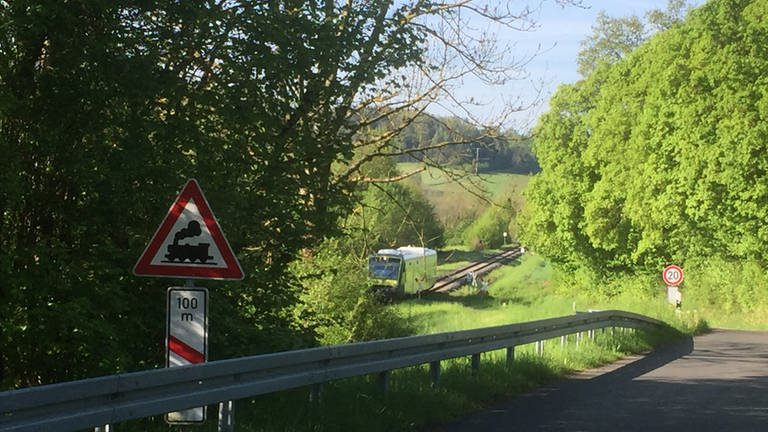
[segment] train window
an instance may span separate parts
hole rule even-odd
[[[379,279],[387,279],[394,280],[398,279],[398,275],[401,263],[400,259],[391,257],[379,257],[370,257],[369,264],[369,271],[371,277]]]

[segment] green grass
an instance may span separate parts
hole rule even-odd
[[[531,176],[525,175],[495,172],[487,173],[481,173],[478,175],[470,174],[458,183],[448,178],[443,171],[434,168],[426,167],[425,170],[418,174],[416,181],[425,189],[433,190],[441,192],[460,192],[465,193],[468,186],[475,184],[479,186],[492,197],[498,197],[510,194],[519,194],[526,186]],[[415,163],[401,163],[397,165],[402,173],[406,173],[413,172],[421,168],[423,164]]]
[[[443,361],[439,386],[433,386],[430,380],[428,366],[419,366],[393,371],[388,392],[382,393],[378,388],[376,377],[370,376],[339,380],[324,385],[319,400],[311,401],[310,389],[304,388],[237,401],[235,410],[236,430],[244,432],[269,431],[362,431],[379,432],[420,430],[424,425],[449,422],[492,403],[529,391],[574,371],[592,367],[620,358],[627,352],[649,349],[651,341],[640,333],[611,336],[606,333],[597,335],[595,341],[584,340],[577,348],[572,337],[567,348],[561,348],[558,341],[551,341],[546,345],[544,356],[536,355],[532,345],[516,347],[516,361],[511,365],[506,364],[504,351],[483,352],[479,370],[473,375],[468,358],[462,358]],[[120,424],[120,431],[155,431],[168,430],[160,418]],[[207,423],[194,429],[201,432],[212,432],[216,430],[216,406],[210,406]]]
[[[490,201],[499,204],[506,204],[508,199],[516,206],[521,207],[523,202],[523,193],[531,176],[505,173],[482,173],[478,176],[474,175],[469,175],[457,182],[450,179],[441,171],[434,168],[429,168],[409,179],[409,183],[421,191],[426,200],[434,207],[435,211],[444,227],[451,229],[460,225],[461,221],[476,218],[490,206]],[[422,166],[417,163],[400,163],[399,167],[401,172],[405,173],[414,172]]]
[[[694,303],[685,303],[684,314],[691,316],[696,316],[701,317],[707,321],[708,325],[714,328],[721,328],[739,330],[762,331],[768,331],[768,307],[764,306],[748,312],[736,312],[726,313],[720,308],[714,305],[701,305]]]
[[[478,295],[471,287],[464,287],[448,295],[440,295],[408,300],[395,305],[403,316],[417,326],[421,333],[430,333],[450,331],[520,322],[565,315],[573,313],[573,299],[554,295],[551,283],[552,270],[542,258],[526,254],[520,262],[509,266],[504,266],[489,275],[489,296]]]
[[[631,290],[610,299],[600,298],[563,291],[556,286],[554,272],[545,259],[538,255],[526,254],[516,263],[502,267],[487,276],[490,282],[488,296],[482,296],[470,287],[464,287],[450,294],[408,299],[393,306],[422,333],[444,332],[529,321],[572,314],[576,311],[619,309],[650,316],[669,323],[682,332],[693,333],[707,327],[706,316],[694,310],[685,310],[678,314],[666,301],[662,291],[649,296],[646,290]],[[643,291],[642,296],[636,291]]]
[[[654,332],[598,333],[593,342],[585,338],[577,347],[574,336],[569,337],[566,345],[561,347],[559,339],[547,341],[543,355],[535,354],[533,344],[515,347],[515,362],[507,365],[505,350],[482,353],[480,369],[472,374],[469,357],[443,361],[439,386],[431,385],[428,366],[424,365],[392,371],[389,392],[379,392],[375,375],[334,381],[323,386],[320,400],[310,401],[310,389],[304,388],[237,401],[235,415],[237,431],[371,431],[415,431],[429,424],[449,422],[497,401],[523,393],[570,373],[614,361],[630,353],[642,351],[677,336],[677,332]],[[489,275],[493,280],[489,288],[490,296],[480,296],[466,288],[452,294],[404,301],[388,307],[396,308],[403,317],[418,327],[421,333],[432,333],[498,325],[571,314],[575,300],[583,311],[593,306],[587,301],[558,294],[552,282],[553,271],[540,256],[526,255],[517,265],[505,266]],[[159,431],[168,429],[159,418],[121,424],[120,431]],[[441,269],[475,258],[470,252],[456,251],[449,260],[447,254],[441,256]],[[216,407],[209,407],[209,421],[195,430],[205,432],[216,430]],[[667,319],[683,321],[667,307]],[[631,306],[631,299],[621,299]],[[611,305],[594,303],[601,307]]]

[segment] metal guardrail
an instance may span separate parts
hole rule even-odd
[[[595,329],[611,327],[651,329],[666,326],[663,322],[640,315],[621,311],[597,312],[494,327],[299,350],[210,362],[205,364],[150,370],[0,392],[0,430],[9,432],[46,431],[73,431],[207,405],[373,373],[386,373],[390,370],[429,363],[439,369],[440,360],[472,355],[479,362],[479,353],[506,348],[513,358],[516,346]]]

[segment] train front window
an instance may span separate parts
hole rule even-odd
[[[378,279],[397,280],[398,278],[401,262],[400,258],[377,256],[369,258],[369,271],[372,278]]]

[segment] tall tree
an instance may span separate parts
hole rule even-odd
[[[212,283],[212,308],[219,330],[213,333],[211,351],[214,358],[294,345],[289,309],[297,297],[284,271],[300,249],[311,246],[334,230],[338,216],[345,211],[361,165],[372,158],[403,150],[389,135],[373,142],[356,133],[374,121],[410,107],[422,112],[429,104],[451,95],[449,83],[473,73],[490,81],[503,81],[516,67],[486,35],[473,34],[467,19],[490,20],[512,28],[530,24],[530,8],[476,1],[438,2],[429,0],[379,1],[210,0],[197,2],[154,2],[87,0],[0,0],[0,231],[0,386],[5,387],[42,383],[160,364],[163,323],[163,289],[169,284],[135,278],[128,273],[180,186],[190,177],[198,178],[248,275],[242,283]]]
[[[342,224],[353,248],[352,252],[363,258],[380,248],[389,248],[410,245],[415,245],[434,248],[443,245],[443,228],[437,218],[433,207],[417,189],[406,183],[399,180],[409,177],[400,173],[394,160],[381,158],[365,164],[362,169],[366,175],[365,182],[360,185],[362,189],[359,202]]]
[[[595,274],[656,273],[665,262],[702,262],[713,256],[723,260],[765,261],[768,256],[768,236],[765,229],[767,165],[764,157],[767,130],[763,125],[766,85],[760,77],[768,70],[765,53],[768,34],[762,20],[768,3],[764,1],[713,1],[693,11],[685,21],[653,37],[621,61],[600,68],[583,81],[561,88],[537,127],[536,151],[543,171],[529,186],[524,237],[527,242],[570,270],[585,269]]]
[[[615,17],[608,16],[604,11],[600,11],[596,21],[592,28],[592,34],[581,42],[581,49],[577,56],[578,72],[585,77],[594,72],[600,63],[605,62],[612,64],[623,59],[656,32],[665,30],[682,21],[692,8],[685,0],[668,0],[667,10],[653,9],[645,14],[645,19],[637,16]]]
[[[615,63],[624,58],[645,40],[645,29],[641,20],[635,16],[619,18],[611,18],[603,11],[599,11],[596,23],[592,27],[593,33],[588,38],[581,42],[581,49],[577,57],[578,71],[582,76],[587,76],[592,73],[600,62]]]

